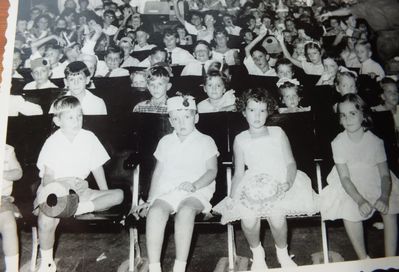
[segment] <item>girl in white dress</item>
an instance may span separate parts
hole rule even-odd
[[[234,163],[235,171],[232,181],[232,194],[214,207],[214,211],[222,213],[222,223],[228,222],[240,219],[243,231],[253,254],[253,259],[251,271],[265,271],[267,267],[265,260],[265,253],[260,241],[260,218],[266,217],[269,223],[276,247],[277,258],[282,267],[290,267],[297,266],[288,255],[287,244],[287,215],[313,214],[318,211],[315,202],[315,194],[312,189],[309,177],[304,173],[297,170],[296,165],[287,136],[280,127],[265,126],[267,117],[275,111],[277,105],[275,101],[265,89],[253,89],[244,93],[241,108],[250,128],[242,132],[236,136],[234,143]]]
[[[338,104],[338,110],[341,124],[345,130],[339,134],[331,143],[335,165],[327,178],[328,185],[323,190],[320,197],[320,209],[323,220],[330,220],[343,219],[346,231],[357,254],[360,259],[368,258],[364,241],[363,222],[371,217],[375,210],[380,211],[384,224],[385,256],[396,256],[397,234],[397,214],[399,210],[399,181],[388,168],[383,141],[366,129],[368,121],[367,115],[364,111],[365,103],[358,95],[350,93],[343,96]]]

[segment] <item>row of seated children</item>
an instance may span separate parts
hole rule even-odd
[[[157,65],[146,72],[135,72],[131,74],[132,86],[142,88],[146,86],[153,99],[139,103],[133,111],[142,112],[148,112],[165,113],[165,104],[168,90],[172,87],[169,81],[171,76],[171,72],[167,65],[161,64]],[[204,90],[209,98],[199,103],[199,113],[208,112],[234,110],[234,105],[235,99],[233,90],[227,90],[229,81],[231,78],[228,67],[218,62],[213,62],[210,66],[204,84]],[[69,93],[79,97],[84,109],[84,114],[107,114],[106,106],[103,100],[92,94],[86,87],[90,88],[93,83],[88,82],[93,73],[93,67],[90,62],[93,58],[89,57],[83,60],[89,65],[88,67],[82,62],[72,62],[65,71],[70,75],[71,71],[78,71],[86,67],[84,74],[80,75],[81,79],[78,84],[69,76],[65,81]],[[307,110],[310,108],[306,107],[299,106],[301,84],[294,78],[294,73],[292,65],[287,59],[279,59],[276,64],[277,75],[280,79],[277,83],[281,93],[282,101],[288,108],[291,103],[291,107],[288,112]],[[329,69],[328,84],[335,84],[337,93],[342,95],[351,92],[357,92],[356,83],[357,74],[343,67],[339,67],[337,62],[333,57],[327,56],[323,56],[326,67]],[[21,96],[11,96],[10,115],[17,115],[18,112],[25,115],[30,115],[43,114],[39,106],[23,100]],[[44,59],[37,59],[32,62],[34,69],[33,77],[37,79],[34,81],[39,85],[47,85],[55,87],[43,74],[47,75],[48,69],[48,62]],[[395,85],[393,80],[388,78],[383,81],[391,81],[392,85]],[[394,106],[391,110],[395,115],[396,109]],[[285,112],[288,110],[283,108],[280,112]],[[383,88],[387,84],[380,84]],[[289,81],[291,83],[284,84],[282,83]],[[381,110],[384,108],[378,107],[377,110]],[[381,96],[385,101],[383,93]],[[322,85],[327,85],[325,81]],[[155,88],[157,84],[159,88]]]
[[[263,271],[267,268],[264,251],[259,238],[260,218],[266,217],[273,231],[278,260],[282,267],[296,266],[288,254],[286,215],[313,214],[319,210],[317,197],[311,188],[310,181],[306,174],[297,170],[288,139],[281,128],[264,126],[268,117],[275,112],[277,103],[265,89],[249,89],[237,103],[248,123],[249,129],[236,136],[234,143],[234,172],[232,194],[214,207],[214,211],[221,213],[223,223],[240,220],[247,240],[253,254],[252,271]],[[217,171],[217,147],[211,138],[200,133],[194,128],[198,120],[197,107],[192,97],[179,96],[167,99],[166,107],[174,132],[161,139],[154,154],[157,164],[153,175],[148,202],[136,208],[147,212],[146,239],[151,271],[161,271],[160,258],[165,226],[170,214],[175,214],[176,240],[176,259],[173,272],[185,271],[193,231],[195,214],[211,210],[209,202],[214,192],[214,181]],[[332,143],[335,165],[328,179],[329,185],[321,192],[320,209],[324,220],[344,219],[345,227],[359,258],[367,258],[363,239],[356,234],[362,229],[362,221],[367,220],[376,209],[382,214],[385,225],[385,247],[387,256],[396,255],[396,215],[399,209],[398,180],[388,169],[382,141],[366,129],[367,114],[364,103],[358,95],[350,93],[342,96],[337,108],[341,123],[345,130]],[[79,100],[73,96],[63,96],[54,103],[54,123],[60,128],[47,139],[40,153],[37,164],[42,182],[37,194],[47,185],[53,182],[68,182],[80,196],[80,202],[75,215],[106,209],[121,202],[124,195],[119,189],[109,191],[102,166],[109,157],[93,133],[82,129],[83,112]],[[39,271],[57,271],[53,256],[54,234],[60,219],[50,217],[39,211],[39,233],[41,260]],[[91,171],[101,191],[89,189],[84,180]],[[86,73],[80,69],[75,76]],[[39,203],[36,198],[34,208]],[[259,195],[259,187],[263,193]],[[343,201],[333,201],[339,198]]]

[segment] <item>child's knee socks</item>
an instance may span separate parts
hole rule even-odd
[[[150,263],[149,266],[149,272],[162,272],[160,263],[159,262],[157,263]]]
[[[265,252],[260,242],[258,246],[254,248],[250,248],[252,252],[253,256],[253,262],[252,260],[251,270],[254,271],[264,271],[268,268],[265,259]]]
[[[75,216],[80,215],[87,213],[93,212],[94,210],[94,203],[91,201],[82,201],[84,202],[80,202],[78,206],[76,213],[75,211]]]
[[[9,256],[5,256],[5,258],[6,272],[18,272],[19,270],[19,254],[15,254],[17,255]]]
[[[279,248],[278,246],[274,246],[276,247],[276,252],[277,258],[282,268],[287,267],[296,267],[297,265],[291,258],[288,253],[287,246],[283,248]]]
[[[173,272],[185,272],[186,266],[187,263],[183,261],[180,261],[176,259],[174,263]]]

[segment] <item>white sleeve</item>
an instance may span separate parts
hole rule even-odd
[[[186,21],[184,22],[184,26],[189,34],[194,35],[198,35],[198,31],[195,26],[190,23]]]

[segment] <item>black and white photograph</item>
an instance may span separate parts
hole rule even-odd
[[[5,42],[0,83],[0,238],[0,272],[139,272],[356,271],[399,271],[398,242],[399,182],[399,0],[1,0],[6,28],[1,41]]]

